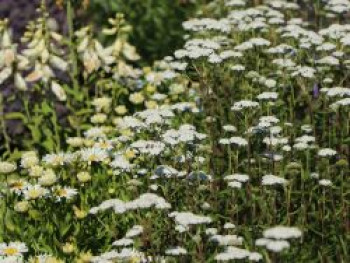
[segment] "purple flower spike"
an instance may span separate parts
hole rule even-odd
[[[319,97],[319,88],[318,83],[315,83],[313,87],[313,98],[316,99]]]

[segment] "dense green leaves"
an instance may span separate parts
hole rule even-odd
[[[130,0],[126,1],[120,0],[108,1],[102,0],[92,0],[88,11],[89,15],[93,17],[97,24],[102,25],[105,21],[104,17],[111,16],[116,12],[120,12],[126,15],[126,18],[133,27],[133,33],[130,37],[130,41],[136,46],[141,55],[144,60],[149,62],[156,59],[160,59],[169,54],[174,50],[181,47],[184,41],[183,36],[185,32],[182,28],[182,22],[190,17],[194,16],[197,9],[196,6],[201,4],[204,0],[192,2],[193,1],[169,0],[160,1],[156,0],[146,0],[142,1],[136,0]]]

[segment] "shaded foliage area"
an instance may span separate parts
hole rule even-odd
[[[0,19],[9,18],[10,24],[15,40],[19,39],[25,30],[28,21],[33,20],[37,16],[36,9],[40,5],[41,0],[30,0],[32,1],[24,0],[15,0],[17,1],[9,0],[0,0]],[[53,18],[57,21],[57,25],[61,31],[66,31],[65,14],[61,8],[56,5],[56,1],[52,0],[47,1],[49,11],[52,18]]]
[[[151,61],[155,59],[159,59],[169,54],[169,50],[174,50],[182,45],[184,32],[182,28],[182,22],[195,14],[196,6],[203,2],[209,2],[204,0],[198,1],[195,4],[188,0],[166,0],[162,1],[154,0],[144,0],[146,1],[132,0],[127,1],[119,0],[92,0],[88,10],[88,14],[89,20],[92,16],[97,25],[105,24],[105,17],[109,17],[118,12],[124,13],[127,20],[133,27],[133,33],[130,40],[137,48],[142,57],[146,61]]]
[[[183,39],[184,31],[182,27],[182,22],[195,14],[198,6],[209,1],[207,0],[196,1],[186,0],[178,0],[174,1],[170,0],[162,1],[148,0],[144,1],[134,0],[125,1],[121,0],[91,0],[88,6],[87,12],[80,9],[79,20],[74,22],[80,24],[82,20],[90,21],[96,25],[96,31],[100,31],[100,27],[106,24],[106,17],[111,17],[117,12],[124,13],[134,30],[130,40],[136,46],[144,60],[148,62],[161,58],[169,54],[169,50],[174,50],[182,45],[184,41]],[[14,1],[10,0],[2,0],[0,3],[0,18],[9,18],[11,22],[11,26],[15,39],[19,39],[23,32],[28,21],[33,20],[36,14],[35,10],[39,6],[40,0],[35,0],[31,1],[23,0]],[[67,32],[66,19],[65,14],[61,7],[56,4],[60,1],[48,0],[50,16],[56,20],[59,31]]]

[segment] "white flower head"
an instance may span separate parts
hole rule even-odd
[[[264,175],[262,179],[262,185],[268,185],[266,186],[277,185],[285,185],[289,182],[285,179],[274,175]]]

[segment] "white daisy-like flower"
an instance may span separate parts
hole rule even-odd
[[[62,199],[70,200],[71,199],[78,194],[78,193],[77,189],[72,188],[68,187],[58,187],[53,189],[54,196],[56,197],[57,201],[60,201]]]
[[[46,163],[47,164],[54,166],[64,165],[65,163],[66,157],[65,153],[61,152],[62,153],[52,154],[48,154],[43,157],[42,161]]]
[[[3,256],[20,256],[25,253],[28,252],[28,249],[25,243],[19,242],[12,242],[8,243],[0,243],[0,255]]]
[[[27,186],[22,192],[26,200],[33,200],[46,196],[49,192],[48,190],[39,185],[27,185]]]
[[[102,138],[106,137],[106,135],[104,129],[100,127],[94,127],[84,132],[84,136],[87,138],[92,138],[90,139],[98,138]]]
[[[109,156],[106,150],[100,148],[94,147],[90,148],[81,149],[80,154],[82,160],[87,162],[90,164],[93,162],[102,162],[109,158]]]
[[[119,169],[123,171],[130,171],[134,167],[125,156],[121,155],[116,155],[114,159],[109,165],[115,169]]]
[[[113,147],[113,141],[107,140],[99,140],[98,142],[94,143],[92,147],[94,148],[98,148],[109,151],[113,149],[114,145]]]
[[[18,180],[12,181],[9,183],[9,187],[10,191],[15,193],[19,195],[23,192],[21,191],[24,190],[27,186],[28,184],[29,183],[21,179]]]

